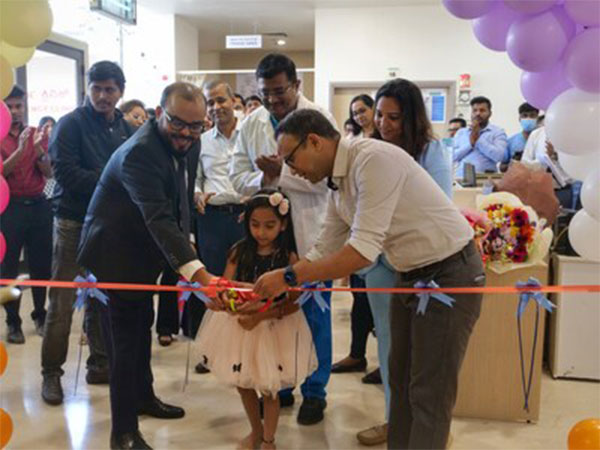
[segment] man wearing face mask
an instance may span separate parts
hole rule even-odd
[[[134,133],[116,106],[123,95],[125,78],[121,68],[113,62],[101,61],[91,66],[87,74],[88,82],[88,93],[84,105],[61,118],[52,133],[49,145],[49,151],[56,181],[53,198],[55,215],[52,266],[52,281],[72,281],[79,274],[83,274],[82,269],[76,262],[76,252],[87,207],[103,169],[111,154]],[[42,398],[47,404],[56,405],[63,402],[63,394],[60,378],[63,374],[62,366],[66,361],[76,290],[50,288],[49,303],[45,324],[41,355],[42,363]],[[85,303],[85,328],[89,344],[90,354],[88,359],[86,380],[88,384],[108,384],[108,363],[100,326],[97,300],[92,298]]]
[[[173,270],[189,281],[208,285],[212,277],[198,258],[190,242],[190,213],[200,147],[199,142],[207,104],[200,89],[188,83],[177,82],[164,89],[155,118],[145,123],[136,134],[116,151],[108,162],[92,198],[86,217],[78,253],[78,262],[94,274],[100,282],[155,284],[159,274],[165,270]],[[153,291],[107,291],[108,300],[101,310],[110,363],[110,391],[112,418],[111,448],[150,448],[139,432],[137,416],[142,414],[167,419],[184,417],[184,409],[162,403],[153,393],[151,363],[151,328],[153,320]]]
[[[289,167],[282,164],[282,160],[277,154],[277,144],[275,138],[275,128],[284,118],[297,109],[316,109],[323,113],[331,123],[336,124],[331,114],[308,100],[299,91],[300,86],[294,62],[285,55],[273,53],[266,56],[259,62],[256,73],[259,94],[263,100],[263,105],[254,111],[243,123],[236,144],[230,172],[233,185],[237,191],[244,195],[251,195],[263,187],[278,187],[287,194],[295,212],[292,216],[295,238],[299,255],[303,256],[314,243],[324,219],[328,187],[325,181],[313,184],[292,173]],[[297,419],[300,424],[309,425],[317,423],[323,419],[323,412],[326,406],[326,388],[331,372],[332,346],[330,310],[322,312],[312,300],[304,304],[303,309],[312,332],[319,364],[318,369],[302,384],[301,389],[304,398]],[[290,389],[280,393],[280,406],[291,406],[295,401]],[[330,296],[326,295],[327,302]]]
[[[471,109],[471,127],[458,130],[454,138],[455,142],[453,161],[459,165],[455,176],[464,177],[464,165],[468,163],[474,166],[477,173],[496,172],[496,166],[505,156],[508,144],[505,131],[489,122],[492,112],[491,102],[487,97],[480,96],[472,99],[470,103]]]
[[[537,121],[539,114],[539,110],[526,102],[519,106],[518,112],[521,127],[521,131],[515,134],[508,139],[508,146],[501,168],[505,169],[511,160],[521,160],[527,141],[532,131],[536,129],[537,125]]]

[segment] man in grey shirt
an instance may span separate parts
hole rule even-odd
[[[485,280],[481,259],[473,242],[473,231],[457,209],[431,178],[407,153],[388,143],[369,139],[344,140],[319,111],[298,110],[286,118],[277,128],[278,153],[294,173],[314,183],[327,179],[331,189],[325,222],[315,246],[296,265],[264,274],[256,283],[255,292],[264,297],[273,297],[292,287],[308,281],[342,278],[372,263],[382,252],[398,273],[398,287],[413,287],[419,282],[428,283],[432,281],[443,287],[482,286]],[[451,306],[431,297],[423,315],[419,311],[419,298],[413,294],[397,294],[390,308],[391,342],[389,369],[392,395],[388,436],[388,448],[445,448],[449,432],[452,412],[456,398],[458,375],[471,332],[480,312],[482,294],[454,294]]]

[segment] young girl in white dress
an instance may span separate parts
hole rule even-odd
[[[239,449],[275,449],[275,436],[279,415],[279,390],[298,385],[317,368],[317,360],[310,330],[304,316],[295,302],[298,295],[291,292],[265,304],[257,311],[259,305],[247,303],[242,305],[233,300],[226,311],[207,311],[198,336],[201,361],[221,381],[237,388],[251,426],[251,433],[241,441]],[[282,268],[297,261],[289,201],[281,192],[271,189],[262,189],[246,203],[244,217],[246,236],[230,250],[224,277],[231,280],[253,282],[262,274],[273,269]],[[258,393],[262,394],[264,403],[264,421],[260,419]]]

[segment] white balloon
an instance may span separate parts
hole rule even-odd
[[[580,210],[575,215],[570,222],[568,232],[570,242],[574,250],[581,256],[589,260],[600,262],[600,222],[587,214],[585,210]]]
[[[548,138],[556,148],[562,152],[574,155],[581,155],[598,151],[600,147],[600,93],[588,93],[575,88],[572,88],[557,96],[550,105],[546,113],[545,124]]]
[[[562,152],[558,152],[558,160],[561,166],[567,173],[571,177],[576,180],[581,181],[585,180],[588,175],[596,168],[600,166],[600,153],[591,153],[579,156],[575,156]]]
[[[584,210],[592,217],[597,220],[600,220],[600,168],[593,171],[586,177],[581,190],[581,200]]]

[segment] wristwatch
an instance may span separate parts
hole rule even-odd
[[[293,287],[297,286],[298,282],[297,281],[297,276],[294,270],[292,265],[289,265],[285,268],[284,273],[284,280],[287,285],[291,287]]]

